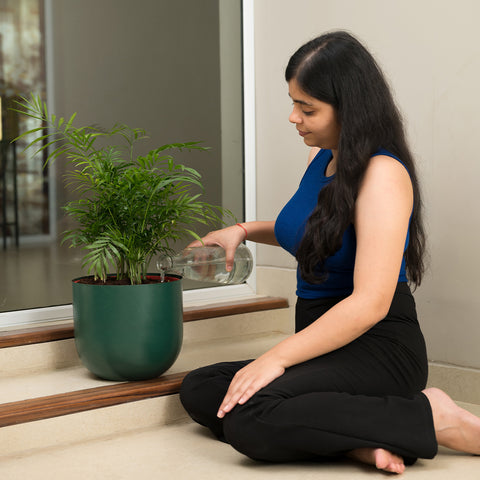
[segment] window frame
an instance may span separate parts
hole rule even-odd
[[[242,0],[242,40],[243,62],[243,107],[244,151],[244,187],[245,221],[254,221],[256,217],[256,183],[255,100],[255,68],[254,45],[254,0]],[[29,327],[35,327],[41,324],[48,324],[59,323],[71,320],[73,316],[73,309],[72,304],[21,310],[0,313],[0,328]],[[185,306],[220,302],[230,300],[248,298],[256,295],[256,269],[254,268],[246,284],[215,287],[184,291],[183,298]],[[53,62],[50,55],[53,38],[48,27],[51,23],[52,0],[45,0],[45,20],[46,30],[45,34],[46,68],[47,78],[52,74]],[[254,258],[254,265],[256,265],[256,248],[254,243],[247,241],[247,245],[250,249]],[[47,98],[54,98],[51,82],[47,82]]]

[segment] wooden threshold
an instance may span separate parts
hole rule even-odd
[[[211,318],[269,310],[284,308],[288,308],[288,303],[287,299],[279,297],[261,297],[249,299],[218,303],[202,306],[184,307],[184,322],[194,321]],[[73,322],[67,324],[50,326],[27,328],[0,332],[0,348],[12,347],[68,339],[74,336]]]
[[[151,380],[114,384],[116,385],[98,387],[60,394],[41,397],[8,403],[0,405],[0,427],[46,419],[120,404],[178,393],[183,379],[188,372],[164,375],[156,379]]]

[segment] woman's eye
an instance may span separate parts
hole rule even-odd
[[[307,116],[311,115],[315,112],[311,111],[306,111],[302,110],[302,113]]]

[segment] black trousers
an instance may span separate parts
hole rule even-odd
[[[240,452],[254,459],[278,462],[337,456],[357,448],[367,447],[384,448],[403,457],[407,465],[419,458],[433,458],[437,451],[431,408],[427,398],[420,392],[425,387],[428,371],[425,344],[416,316],[414,299],[406,283],[400,283],[397,287],[388,316],[358,339],[335,351],[289,368],[283,375],[258,392],[244,405],[238,405],[221,420],[215,416],[234,374],[251,360],[221,363],[198,369],[188,374],[183,383],[180,394],[181,401],[192,419],[209,428],[220,439],[229,443]],[[296,307],[296,327],[297,331],[311,323],[338,302],[341,298],[317,300],[298,299]]]

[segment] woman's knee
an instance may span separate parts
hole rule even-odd
[[[223,418],[223,428],[226,441],[234,448],[241,453],[253,459],[257,460],[264,459],[259,447],[257,440],[259,432],[255,421],[248,412],[248,407],[237,405],[234,409]]]
[[[229,413],[223,418],[223,430],[226,441],[234,448],[241,453],[255,460],[278,462],[286,461],[275,439],[275,434],[272,430],[273,426],[261,419],[262,415],[258,410],[257,406],[247,404],[243,405],[238,405]]]
[[[195,394],[197,387],[200,382],[200,375],[198,375],[197,371],[192,371],[187,374],[184,378],[181,385],[179,395],[180,393],[180,400],[184,406],[190,403],[190,401]]]
[[[206,414],[208,416],[216,415],[219,406],[228,389],[231,379],[236,371],[233,364],[221,363],[200,368],[188,373],[183,380],[180,390],[180,399],[182,404],[190,415],[197,413],[202,415]]]
[[[188,373],[183,380],[180,391],[180,399],[185,406],[191,403],[197,403],[199,399],[204,399],[207,401],[214,402],[217,409],[222,400],[235,373],[249,361],[243,362],[223,362],[199,368]]]

